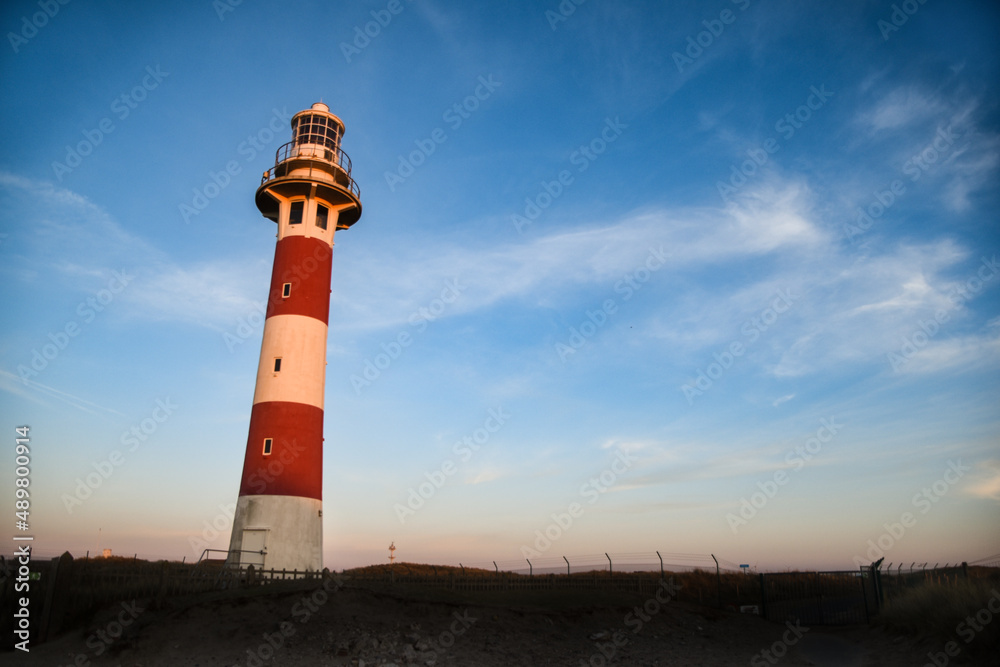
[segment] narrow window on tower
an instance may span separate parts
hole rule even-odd
[[[280,372],[282,359],[280,358],[275,358],[274,361],[274,371],[275,373]]]
[[[301,224],[303,219],[304,205],[305,201],[294,201],[290,203],[289,225]]]
[[[291,288],[291,283],[285,283],[283,284],[282,293],[282,298],[286,298],[290,296]]]
[[[263,445],[263,455],[267,456],[271,454],[272,448],[272,442],[273,442],[272,438],[265,438]]]
[[[316,226],[324,230],[327,230],[329,209],[325,206],[317,203],[316,222]]]

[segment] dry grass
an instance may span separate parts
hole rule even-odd
[[[923,583],[899,594],[888,601],[879,618],[881,624],[888,629],[909,634],[936,637],[943,641],[956,641],[963,650],[974,654],[1000,650],[1000,615],[989,610],[987,605],[993,597],[995,609],[1000,601],[1000,582],[995,578],[963,580],[949,585],[933,582]],[[982,623],[987,617],[991,619],[988,623]],[[974,627],[982,627],[979,632]],[[975,620],[978,613],[980,621]]]

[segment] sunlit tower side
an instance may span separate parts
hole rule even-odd
[[[291,118],[292,141],[278,148],[274,167],[264,173],[255,201],[264,217],[277,223],[277,239],[242,477],[229,550],[229,564],[291,570],[322,570],[322,477],[324,390],[334,231],[352,226],[361,217],[360,191],[351,176],[351,161],[339,146],[346,126],[321,102]]]

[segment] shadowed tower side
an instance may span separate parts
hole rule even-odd
[[[264,217],[277,223],[277,240],[243,470],[227,563],[244,567],[252,564],[257,568],[318,571],[322,569],[322,475],[324,390],[334,231],[352,226],[361,216],[360,192],[352,178],[350,158],[339,148],[345,125],[325,104],[318,103],[292,117],[292,141],[278,148],[274,167],[266,172],[256,193],[256,203]]]

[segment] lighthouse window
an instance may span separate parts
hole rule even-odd
[[[290,204],[289,224],[292,225],[302,223],[304,208],[304,201],[295,201]]]
[[[317,115],[315,116],[303,116],[297,122],[295,130],[295,143],[299,145],[304,144],[321,145],[334,150],[339,142],[340,127],[331,119]]]
[[[291,283],[283,283],[282,294],[282,298],[286,298],[290,296],[291,288]]]
[[[267,456],[271,454],[272,448],[272,442],[273,442],[272,438],[265,438],[263,446],[263,455]]]
[[[281,363],[282,359],[280,358],[275,358],[274,361],[274,372],[278,373],[281,369]]]
[[[327,230],[329,209],[325,206],[317,204],[316,221],[316,226],[324,230]]]

